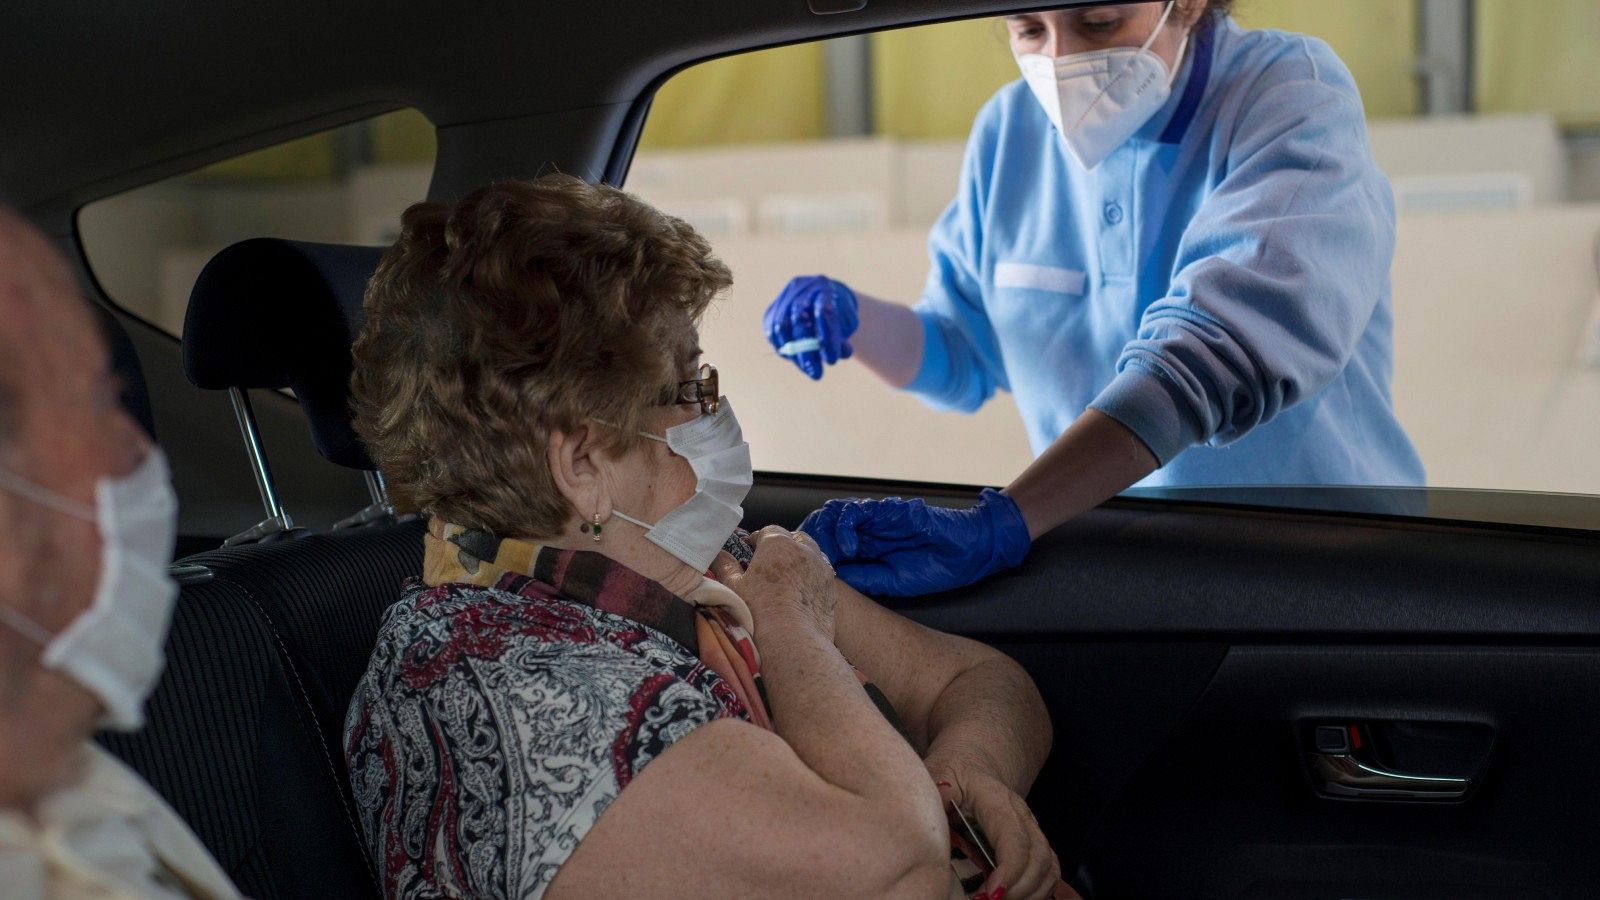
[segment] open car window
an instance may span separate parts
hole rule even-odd
[[[1537,4],[1464,1],[1455,9],[1404,0],[1331,5],[1312,0],[1256,0],[1238,5],[1233,17],[1242,28],[1282,29],[1325,41],[1349,68],[1361,93],[1373,155],[1393,190],[1398,232],[1392,271],[1392,406],[1425,467],[1424,491],[1374,492],[1256,487],[1234,492],[1208,485],[1134,490],[1132,495],[1287,506],[1600,528],[1596,504],[1571,498],[1600,494],[1600,213],[1599,9],[1578,0]],[[762,313],[792,277],[822,272],[864,293],[912,306],[923,297],[929,270],[929,234],[958,191],[965,143],[981,106],[1019,77],[1003,21],[985,18],[745,54],[689,68],[661,86],[624,187],[698,226],[735,273],[734,289],[703,327],[702,344],[736,403],[759,470],[951,484],[1008,484],[1035,456],[1019,410],[1003,388],[974,414],[935,411],[909,393],[890,389],[860,365],[842,362],[814,384],[774,352],[762,333]],[[1462,501],[1464,490],[1526,494],[1517,503]],[[1008,369],[1069,364],[1060,360],[1005,359]]]

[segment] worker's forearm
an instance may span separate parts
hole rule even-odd
[[[973,666],[953,680],[941,694],[930,714],[929,727],[931,737],[925,762],[930,771],[983,772],[993,776],[1020,796],[1026,796],[1050,751],[1052,736],[1049,714],[1033,682],[1019,665],[1004,656]]]
[[[1089,409],[1006,489],[1006,493],[1016,502],[1034,539],[1100,504],[1146,477],[1159,466],[1156,457],[1134,433],[1101,411]]]
[[[858,293],[859,328],[851,339],[856,359],[893,388],[904,388],[914,380],[921,367],[923,356],[923,336],[921,320],[911,308]]]

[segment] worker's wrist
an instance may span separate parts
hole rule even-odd
[[[1132,359],[1089,406],[1115,420],[1134,434],[1155,458],[1158,467],[1165,466],[1182,451],[1203,441],[1206,437],[1189,398],[1185,397],[1180,387],[1155,369],[1137,360]]]
[[[1015,500],[1007,493],[987,488],[981,493],[980,506],[984,515],[988,518],[991,531],[994,536],[996,570],[1014,567],[1022,562],[1031,548],[1033,537],[1026,517]]]
[[[942,391],[950,377],[951,358],[948,341],[941,329],[938,315],[917,308],[914,312],[922,337],[922,349],[920,361],[910,381],[904,385],[903,389],[913,393],[925,395],[936,395]]]

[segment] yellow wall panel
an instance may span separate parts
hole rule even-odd
[[[1369,118],[1416,116],[1420,105],[1418,84],[1414,73],[1417,39],[1417,13],[1414,0],[1240,0],[1234,15],[1245,28],[1273,28],[1312,35],[1328,42],[1351,70],[1360,88]],[[1524,5],[1543,4],[1549,0],[1513,0]]]
[[[739,55],[708,62],[679,73],[663,85],[654,99],[641,141],[641,149],[817,139],[825,136],[824,51],[821,43],[812,43]]]
[[[433,124],[420,112],[413,109],[404,109],[380,116],[370,121],[370,134],[373,162],[381,164],[432,163],[436,156],[436,134]]]
[[[323,132],[282,144],[262,149],[211,165],[194,173],[193,177],[204,179],[229,180],[308,180],[334,177],[336,167],[335,132]]]
[[[1478,0],[1476,101],[1483,112],[1513,112],[1550,111],[1567,126],[1600,126],[1600,0]]]
[[[215,164],[193,173],[194,178],[223,181],[309,181],[332,178],[338,175],[340,129],[334,129],[259,150]],[[413,109],[402,109],[366,121],[374,162],[382,164],[430,163],[435,159],[436,145],[435,130],[425,116]]]
[[[873,35],[874,113],[878,134],[905,139],[965,138],[979,109],[1000,87],[1020,76],[1010,51],[1002,21],[990,18],[904,29]]]

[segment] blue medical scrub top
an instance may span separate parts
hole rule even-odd
[[[1163,464],[1142,486],[1277,484],[1420,485],[1424,467],[1392,410],[1392,267],[1396,215],[1390,185],[1373,160],[1360,96],[1351,74],[1326,44],[1314,38],[1268,30],[1245,30],[1223,16],[1199,28],[1168,103],[1137,135],[1091,172],[1074,160],[1023,81],[1003,87],[980,111],[967,147],[958,195],[930,233],[931,272],[917,311],[926,337],[923,364],[909,388],[935,408],[974,411],[1002,388],[1016,396],[1035,454],[1042,453],[1087,407],[1102,411],[1135,432]]]

